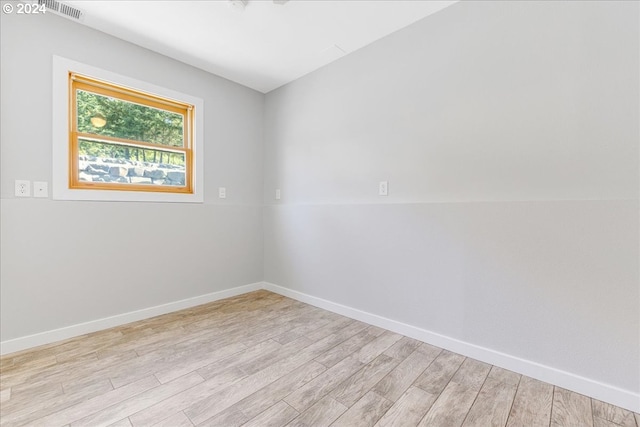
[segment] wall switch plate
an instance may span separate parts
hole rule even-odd
[[[48,197],[48,183],[46,182],[41,182],[35,181],[33,187],[33,196],[39,198],[44,198]]]
[[[30,191],[30,181],[26,180],[16,180],[15,183],[15,196],[18,197],[29,197],[31,196]]]
[[[223,199],[226,198],[226,188],[224,187],[220,187],[219,186],[218,191],[219,198]]]
[[[281,191],[280,189],[276,189],[275,192],[275,198],[276,200],[280,200],[281,198]]]
[[[380,182],[379,183],[379,195],[382,196],[387,196],[388,194],[388,181],[382,181]]]

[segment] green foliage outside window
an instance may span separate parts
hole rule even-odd
[[[77,90],[77,103],[78,131],[84,133],[114,137],[122,139],[147,142],[172,147],[183,147],[183,116],[179,114],[87,92],[82,90]],[[157,163],[184,165],[185,158],[183,154],[124,145],[102,143],[85,139],[81,139],[78,146],[79,154],[104,158],[112,158]],[[100,115],[106,119],[106,124],[102,127],[96,127],[91,122],[91,118]]]

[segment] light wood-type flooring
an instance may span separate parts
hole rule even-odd
[[[266,291],[258,291],[18,353],[1,358],[0,425],[5,426],[32,425],[51,426],[297,426],[545,426],[640,427],[638,414],[478,361]]]

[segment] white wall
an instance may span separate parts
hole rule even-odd
[[[640,410],[639,136],[639,4],[635,2],[461,2],[267,95],[265,105],[265,281],[485,348],[488,354],[504,353],[533,372],[540,367],[549,380],[587,392],[592,386],[600,391],[597,397]],[[389,180],[390,196],[377,197],[378,181]],[[282,189],[282,201],[273,200],[275,188]]]
[[[5,341],[228,289],[261,281],[263,268],[262,241],[262,128],[264,95],[213,75],[54,15],[25,16],[2,14],[1,28],[2,92],[1,161],[1,307],[1,340]],[[20,199],[13,196],[14,179],[52,181],[52,55],[58,55],[167,88],[202,98],[205,104],[205,204],[79,202],[55,201],[48,199]],[[227,199],[217,199],[217,186],[227,187]]]

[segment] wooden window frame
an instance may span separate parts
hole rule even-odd
[[[152,192],[193,194],[194,186],[193,146],[195,109],[194,105],[170,99],[135,89],[115,84],[91,77],[73,72],[68,72],[69,95],[69,189],[76,189]],[[158,150],[183,154],[185,159],[185,184],[180,186],[80,181],[79,176],[79,139],[85,139],[137,148]],[[169,146],[155,143],[82,132],[78,132],[78,121],[77,94],[78,90],[161,110],[178,114],[183,117],[183,147]]]

